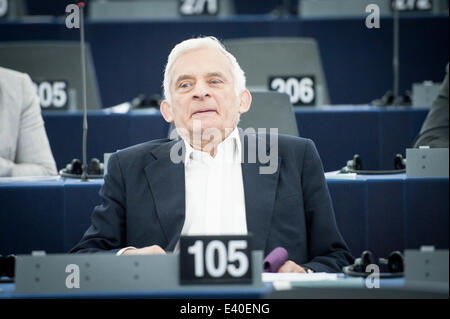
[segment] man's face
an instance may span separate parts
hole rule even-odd
[[[222,136],[222,140],[225,136],[226,129],[234,129],[237,125],[239,114],[246,112],[250,105],[251,98],[247,89],[238,96],[236,93],[229,59],[219,50],[211,48],[199,48],[187,52],[178,57],[171,68],[171,81],[170,85],[171,103],[164,101],[161,107],[164,118],[169,122],[174,121],[177,128],[185,128],[192,135],[195,120],[201,121],[202,131],[211,128],[218,128]]]

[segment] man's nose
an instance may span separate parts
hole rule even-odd
[[[207,97],[210,97],[210,94],[209,89],[206,83],[200,83],[202,82],[198,83],[197,84],[193,92],[193,99],[203,99]]]

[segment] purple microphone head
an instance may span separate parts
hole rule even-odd
[[[288,260],[288,253],[285,248],[281,247],[277,247],[269,254],[267,256],[264,260],[264,272],[270,272],[274,273],[278,272],[279,268]]]

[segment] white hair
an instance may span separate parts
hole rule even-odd
[[[220,51],[230,60],[231,66],[231,72],[234,79],[234,83],[236,94],[238,94],[246,89],[246,78],[244,72],[233,55],[226,50],[224,46],[217,38],[210,36],[206,37],[202,37],[190,39],[181,42],[174,47],[169,55],[167,64],[165,68],[163,84],[165,100],[171,102],[170,86],[171,76],[171,69],[178,57],[187,52],[195,49],[204,48],[214,48]]]

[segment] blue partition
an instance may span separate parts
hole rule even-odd
[[[448,193],[449,189],[448,178],[407,179],[403,173],[398,175],[360,176],[355,180],[327,180],[334,207],[337,224],[352,253],[357,257],[364,250],[369,249],[378,257],[386,256],[393,250],[416,249],[423,245],[432,245],[440,249],[449,249]],[[98,192],[103,183],[102,179],[85,182],[72,179],[45,180],[14,182],[0,182],[0,254],[4,255],[12,253],[28,254],[33,250],[45,250],[49,253],[65,253],[78,242],[90,224],[90,217],[95,206],[102,203]]]
[[[107,107],[131,100],[140,93],[151,94],[161,93],[163,71],[169,53],[175,44],[188,38],[201,35],[213,35],[223,40],[246,37],[311,37],[316,39],[320,48],[323,67],[327,81],[332,104],[356,104],[367,103],[382,96],[385,92],[393,87],[392,73],[393,31],[392,17],[382,17],[379,29],[366,29],[364,18],[322,19],[301,19],[296,17],[279,19],[265,16],[239,16],[214,20],[196,19],[187,20],[86,22],[86,40],[90,43],[102,98],[103,106]],[[441,82],[445,75],[445,67],[448,62],[449,51],[448,38],[449,34],[448,15],[426,17],[416,16],[400,18],[400,93],[411,89],[413,83],[428,80]],[[79,41],[79,30],[65,28],[64,18],[59,18],[37,23],[11,22],[0,22],[0,41],[56,40],[67,41]]]
[[[60,252],[64,251],[64,213],[66,206],[64,191],[60,184],[43,182],[36,184],[30,183],[26,184],[18,183],[0,184],[0,254],[5,255],[16,252],[19,253],[30,253],[34,250],[45,250],[49,252]]]
[[[342,106],[325,108],[296,108],[295,114],[300,135],[312,139],[316,145],[326,171],[337,170],[346,164],[347,160],[352,159],[354,154],[358,153],[362,158],[364,166],[368,169],[392,169],[395,154],[400,153],[405,157],[405,149],[410,146],[412,141],[419,131],[428,111],[424,108],[394,107],[389,108],[361,106]],[[96,157],[103,161],[103,154],[150,140],[167,137],[169,124],[164,120],[159,112],[151,109],[134,111],[124,114],[110,114],[105,111],[90,111],[88,117],[88,159]],[[82,131],[82,112],[44,112],[44,118],[46,129],[58,169],[61,169],[74,158],[81,159]]]

